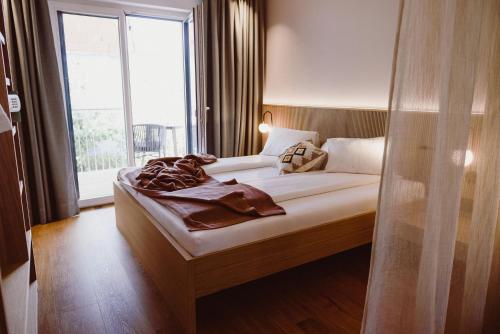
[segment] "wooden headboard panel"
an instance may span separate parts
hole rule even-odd
[[[365,109],[329,108],[305,107],[278,105],[263,105],[263,112],[270,111],[273,116],[273,125],[277,127],[283,127],[304,130],[311,130],[320,132],[321,143],[328,138],[338,137],[353,138],[364,138],[384,136],[387,110]],[[269,122],[269,116],[266,116],[266,121]]]

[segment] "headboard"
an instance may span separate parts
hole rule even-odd
[[[263,112],[270,111],[272,114],[274,126],[306,130],[319,131],[321,142],[324,142],[328,138],[338,137],[353,138],[364,138],[384,136],[387,110],[379,109],[361,109],[310,107],[305,107],[281,105],[263,105]],[[269,122],[267,116],[265,121]]]

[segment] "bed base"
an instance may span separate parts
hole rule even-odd
[[[374,212],[353,217],[264,240],[197,257],[191,256],[119,183],[115,182],[114,190],[117,227],[127,240],[146,271],[158,287],[167,304],[177,319],[183,331],[187,334],[196,334],[196,299],[225,289],[353,248],[371,242],[375,217]]]

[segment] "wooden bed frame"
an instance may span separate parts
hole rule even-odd
[[[184,332],[188,334],[196,334],[196,299],[225,289],[328,256],[371,242],[375,217],[374,212],[353,217],[294,232],[197,257],[191,256],[119,183],[115,181],[114,188],[117,227],[128,241],[145,270],[156,284],[171,310],[178,320]]]

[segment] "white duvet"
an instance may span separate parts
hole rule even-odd
[[[327,173],[323,171],[311,172],[293,174],[268,176],[263,178],[258,178],[252,179],[235,177],[238,181],[252,186],[263,191],[271,196],[276,203],[294,199],[312,196],[354,187],[376,183],[380,181],[380,176],[375,175],[337,173]],[[216,174],[213,177],[221,181],[225,180],[231,175],[226,175],[220,176]]]
[[[215,163],[208,165],[202,167],[209,175],[221,173],[252,169],[269,167],[273,167],[276,163],[277,157],[273,156],[257,155],[247,156],[228,158],[219,158]]]

